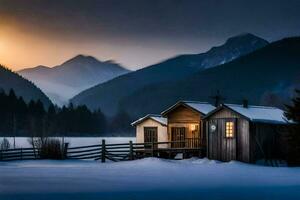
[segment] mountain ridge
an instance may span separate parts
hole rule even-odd
[[[185,99],[203,101],[209,101],[213,103],[209,97],[213,95],[219,90],[226,99],[226,103],[237,103],[241,104],[243,99],[248,99],[250,104],[275,106],[283,108],[285,103],[289,103],[290,98],[295,88],[300,86],[300,58],[299,54],[300,50],[300,37],[293,37],[274,42],[265,47],[227,63],[222,65],[199,72],[190,76],[184,80],[175,81],[171,83],[157,84],[149,85],[122,99],[120,106],[125,110],[130,112],[132,117],[136,117],[151,112],[159,112],[166,107],[170,106],[176,101]],[[144,102],[153,96],[157,98],[147,102],[147,107],[137,102]]]
[[[80,93],[72,98],[71,101],[75,104],[86,104],[89,108],[94,109],[100,108],[108,115],[113,115],[118,109],[121,99],[146,86],[155,83],[162,83],[170,81],[182,79],[200,70],[204,70],[206,68],[213,67],[223,63],[228,62],[236,58],[254,51],[267,45],[267,41],[252,34],[247,34],[245,35],[238,35],[236,39],[240,41],[240,42],[236,42],[235,37],[232,37],[222,45],[211,49],[205,53],[195,54],[180,55],[136,71],[113,79],[102,84],[99,84]],[[104,96],[106,98],[99,98]]]
[[[40,88],[39,88],[34,84],[28,80],[24,78],[18,74],[12,71],[0,64],[0,88],[4,90],[7,94],[11,88],[12,89],[13,89],[15,93],[18,97],[22,97],[27,103],[31,100],[41,100],[46,108],[47,107],[52,103],[48,97],[42,92]]]
[[[83,90],[121,75],[131,71],[123,67],[117,63],[110,61],[101,61],[91,56],[87,56],[80,54],[66,61],[59,65],[52,67],[43,66],[39,66],[32,68],[24,69],[17,72],[29,80],[30,80],[40,87],[56,104],[61,105],[67,103],[69,99],[76,94]]]

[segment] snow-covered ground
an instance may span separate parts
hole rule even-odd
[[[92,199],[128,199],[132,200],[137,199],[170,199],[174,200],[189,199],[267,199],[275,200],[278,199],[300,199],[300,168],[296,168],[280,167],[280,168],[252,165],[236,162],[222,163],[205,159],[193,159],[177,161],[149,158],[140,160],[114,163],[112,162],[103,163],[92,161],[52,161],[48,160],[32,161],[0,162],[0,200],[23,200],[32,199],[36,200],[61,199],[79,200]]]
[[[69,146],[77,146],[94,145],[99,144],[102,142],[102,138],[106,140],[106,143],[129,143],[130,140],[134,142],[136,141],[136,138],[134,137],[64,137],[64,140],[65,142],[69,142]],[[31,147],[29,142],[28,141],[29,138],[27,137],[16,137],[16,148],[22,148]],[[13,137],[6,137],[9,141],[11,145],[11,148],[13,148]],[[57,137],[57,138],[62,140],[63,138],[61,137]],[[0,137],[0,141],[2,141],[3,137]]]

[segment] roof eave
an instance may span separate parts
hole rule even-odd
[[[167,126],[167,124],[165,124],[160,121],[155,119],[148,115],[135,121],[131,123],[131,126],[136,126],[141,123],[148,119],[150,119],[162,125],[163,126]]]
[[[226,108],[231,111],[239,115],[247,120],[252,121],[252,119],[248,118],[249,117],[243,115],[235,110],[224,104],[221,104],[221,105],[212,111],[210,112],[206,115],[205,116],[203,119],[207,119],[213,115],[217,112],[218,112],[223,109]]]
[[[198,110],[197,110],[194,108],[190,106],[185,102],[187,101],[179,101],[177,102],[173,105],[166,109],[165,111],[161,112],[162,117],[164,117],[169,113],[179,106],[182,105],[187,107],[198,113],[200,113],[200,114],[205,116],[206,114]]]

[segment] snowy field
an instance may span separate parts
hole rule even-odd
[[[30,199],[39,200],[61,199],[76,200],[88,200],[125,199],[131,200],[140,199],[160,199],[165,200],[170,199],[174,200],[203,199],[245,199],[249,200],[258,199],[272,200],[283,199],[300,199],[300,168],[295,168],[279,167],[281,168],[252,165],[237,162],[221,163],[204,159],[193,159],[176,161],[153,158],[149,158],[140,160],[115,163],[111,162],[103,163],[92,161],[52,161],[48,160],[38,161],[30,161],[0,162],[0,200],[26,200]]]
[[[64,142],[68,142],[71,147],[77,146],[94,145],[99,144],[102,142],[102,138],[106,140],[106,143],[129,143],[130,140],[134,142],[136,141],[136,138],[134,137],[64,137]],[[16,137],[16,148],[24,148],[31,147],[29,142],[28,141],[29,138],[27,137]],[[11,145],[11,148],[13,148],[13,137],[4,137],[8,139]],[[62,140],[63,138],[61,137],[57,137],[57,138]],[[2,141],[3,137],[0,137],[0,141]]]

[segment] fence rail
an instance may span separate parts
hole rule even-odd
[[[68,148],[66,155],[70,159],[91,159],[100,160],[104,163],[106,160],[117,161],[132,160],[140,158],[148,157],[159,156],[164,153],[172,154],[194,152],[199,153],[200,150],[203,155],[203,151],[205,148],[204,143],[198,138],[187,138],[186,140],[176,141],[161,142],[139,143],[134,143],[131,141],[128,143],[106,144],[105,140],[102,140],[102,143],[98,145],[83,146]]]
[[[100,160],[104,163],[106,160],[117,161],[132,160],[147,157],[160,156],[164,155],[164,156],[168,155],[169,158],[179,153],[185,154],[191,152],[202,153],[205,148],[204,143],[198,138],[187,138],[187,139],[179,141],[158,142],[142,143],[134,143],[131,141],[128,143],[106,144],[106,140],[102,140],[101,144],[84,146],[70,147],[69,148],[67,143],[62,150],[63,159],[89,159]],[[36,148],[20,148],[14,149],[0,150],[0,161],[18,160],[35,159],[41,159],[40,150]]]
[[[16,149],[12,149],[0,150],[0,161],[5,161],[22,160],[27,160],[38,159],[40,158],[39,153],[39,149],[33,148],[18,148]]]

